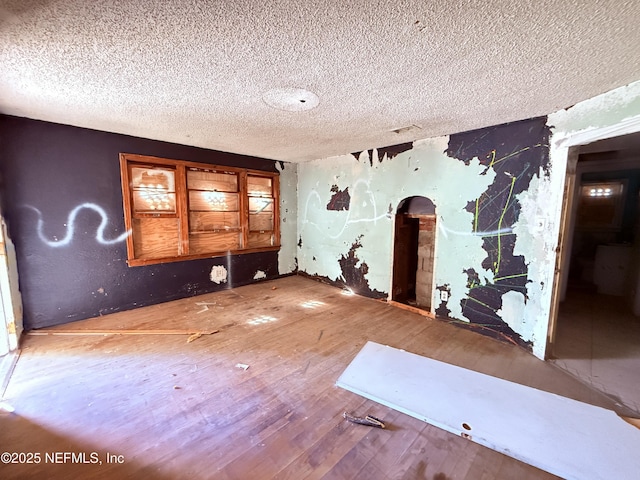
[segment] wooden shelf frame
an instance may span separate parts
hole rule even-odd
[[[279,173],[234,167],[222,166],[127,153],[120,153],[120,160],[125,226],[132,233],[126,238],[128,266],[138,266],[221,256],[268,251],[277,251],[280,247]],[[228,211],[239,215],[238,227],[218,228],[190,231],[190,214],[198,211],[189,209],[189,192],[208,191],[201,188],[188,188],[188,172],[194,170],[219,174],[229,174],[237,177],[237,192],[212,189],[223,194],[238,194],[238,210]],[[143,168],[173,171],[175,180],[175,212],[134,212],[133,205],[132,168]],[[273,200],[273,230],[260,232],[259,244],[252,243],[257,237],[249,229],[249,196],[247,180],[249,175],[253,177],[261,177],[269,180],[271,184],[271,196],[260,197]],[[204,242],[209,241],[220,241],[217,247],[208,247]],[[269,234],[271,239],[268,246],[263,243]],[[238,237],[237,244],[231,237],[235,233]],[[226,244],[232,247],[218,248]]]

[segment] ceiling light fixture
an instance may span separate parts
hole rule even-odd
[[[262,98],[265,103],[271,107],[279,110],[295,112],[309,110],[315,108],[319,103],[319,98],[312,92],[303,89],[295,88],[277,88],[265,92]]]

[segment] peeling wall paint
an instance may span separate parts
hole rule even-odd
[[[254,274],[253,279],[256,280],[263,279],[267,278],[266,272],[259,270]]]
[[[482,240],[470,230],[474,216],[465,209],[469,198],[477,198],[490,185],[494,177],[493,170],[481,175],[486,169],[476,158],[467,165],[451,158],[444,153],[448,146],[449,136],[415,142],[413,147],[381,162],[377,150],[361,152],[357,161],[352,154],[299,164],[299,269],[309,275],[323,277],[336,282],[345,282],[339,259],[348,259],[355,240],[359,244],[355,253],[360,265],[366,264],[366,273],[362,273],[374,297],[390,291],[394,213],[402,199],[413,196],[423,196],[432,200],[437,207],[438,225],[434,280],[437,285],[449,283],[453,286],[449,305],[455,318],[462,318],[460,303],[465,293],[466,277],[462,271],[469,266],[462,262],[461,252],[471,252],[471,262],[480,270],[483,257]],[[325,207],[330,198],[331,186],[337,184],[349,189],[351,199],[349,211],[327,211]],[[415,175],[416,167],[423,173]]]
[[[339,211],[344,210],[349,210],[351,198],[349,194],[348,187],[341,191],[337,185],[333,185],[330,190],[333,194],[330,199],[326,206],[327,210]]]
[[[281,247],[278,253],[278,274],[283,275],[296,272],[298,267],[296,241],[297,243],[297,223],[298,201],[297,197],[298,179],[298,167],[296,163],[278,162],[276,167],[280,174],[280,195],[279,199],[280,215],[280,237]]]
[[[596,128],[615,128],[619,124],[632,131],[640,131],[640,81],[545,117],[415,142],[410,148],[401,147],[395,155],[382,154],[376,149],[299,164],[298,235],[299,268],[301,272],[351,287],[349,283],[366,284],[369,290],[363,292],[373,297],[390,291],[392,269],[393,215],[400,201],[410,196],[423,196],[431,199],[436,206],[437,220],[433,307],[437,314],[507,338],[528,348],[541,359],[545,356],[563,192],[567,163],[567,141],[577,141],[575,136]],[[327,211],[334,184],[350,193],[350,210]],[[349,276],[342,271],[345,266],[351,269]]]
[[[503,296],[511,291],[521,295],[524,303],[527,299],[528,270],[525,255],[515,255],[514,250],[518,239],[513,227],[519,219],[521,207],[517,196],[529,189],[532,179],[549,175],[549,129],[546,124],[546,118],[539,118],[452,135],[450,139],[447,154],[465,163],[474,158],[480,159],[481,163],[495,172],[494,181],[480,197],[470,200],[465,209],[474,215],[472,231],[483,238],[483,249],[488,254],[482,263],[483,269],[491,275],[481,275],[472,269],[464,269],[469,277],[467,297],[462,300],[463,316],[471,322],[500,332],[523,346],[532,347],[531,339],[525,339],[510,327],[509,323],[498,314],[502,307]]]
[[[415,196],[428,197],[436,206],[437,224],[432,303],[434,312],[440,316],[472,323],[507,336],[523,346],[531,347],[531,329],[522,328],[521,321],[510,317],[517,309],[516,294],[526,306],[528,281],[527,268],[532,259],[516,253],[517,237],[514,231],[520,217],[520,195],[531,187],[533,180],[548,174],[548,129],[545,117],[465,133],[415,142],[411,148],[402,147],[392,158],[375,150],[361,152],[357,159],[350,155],[301,164],[299,171],[299,250],[300,270],[310,275],[325,278],[372,297],[385,297],[390,290],[392,270],[392,250],[395,211],[402,200]],[[322,208],[330,201],[337,185],[351,195],[349,210],[331,211]],[[498,312],[510,315],[509,319],[503,319]],[[502,298],[508,293],[508,302],[505,306]]]
[[[369,269],[367,264],[356,256],[356,250],[362,247],[361,241],[362,235],[355,240],[347,253],[341,256],[338,261],[342,274],[339,280],[349,286],[354,292],[377,298],[387,297],[384,293],[371,288],[365,275],[368,273]]]
[[[610,91],[579,103],[570,108],[558,111],[549,115],[549,124],[554,130],[554,142],[558,142],[572,134],[593,129],[617,125],[633,117],[640,115],[640,80],[627,85]]]
[[[211,268],[210,277],[209,275],[211,281],[217,284],[226,283],[227,281],[228,272],[226,268],[222,265],[216,265]]]

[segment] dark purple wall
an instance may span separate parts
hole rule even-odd
[[[276,171],[274,161],[33,120],[0,115],[0,171],[3,212],[16,250],[26,329],[39,328],[251,283],[257,270],[264,271],[269,279],[278,276],[277,252],[271,252],[178,262],[142,267],[127,267],[125,241],[109,243],[125,232],[120,179],[119,156],[121,152],[270,171]],[[209,277],[213,265],[224,265],[233,283],[214,284]],[[73,226],[73,235],[67,244],[59,245],[69,234]],[[92,206],[77,209],[74,220],[69,215],[84,203]],[[105,222],[104,229],[100,235],[101,222]]]

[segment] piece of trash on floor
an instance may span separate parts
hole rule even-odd
[[[177,389],[175,390],[180,389],[182,388],[182,387],[175,385],[174,385],[173,389]]]
[[[200,332],[197,332],[188,337],[187,342],[188,343],[190,343],[201,337],[204,334]]]
[[[366,415],[365,417],[358,417],[348,413],[344,411],[343,416],[347,421],[358,424],[368,426],[385,429],[385,424],[379,419],[370,415]]]
[[[273,285],[272,290],[276,290],[277,288],[278,287],[274,286]]]
[[[249,367],[249,365],[240,363],[239,363],[234,366],[237,368],[238,368],[242,369],[246,371]]]
[[[209,306],[214,305],[216,305],[216,302],[196,302],[194,303],[198,306],[201,306],[202,308],[200,311],[196,312],[197,314],[202,313],[206,311],[209,311]]]

